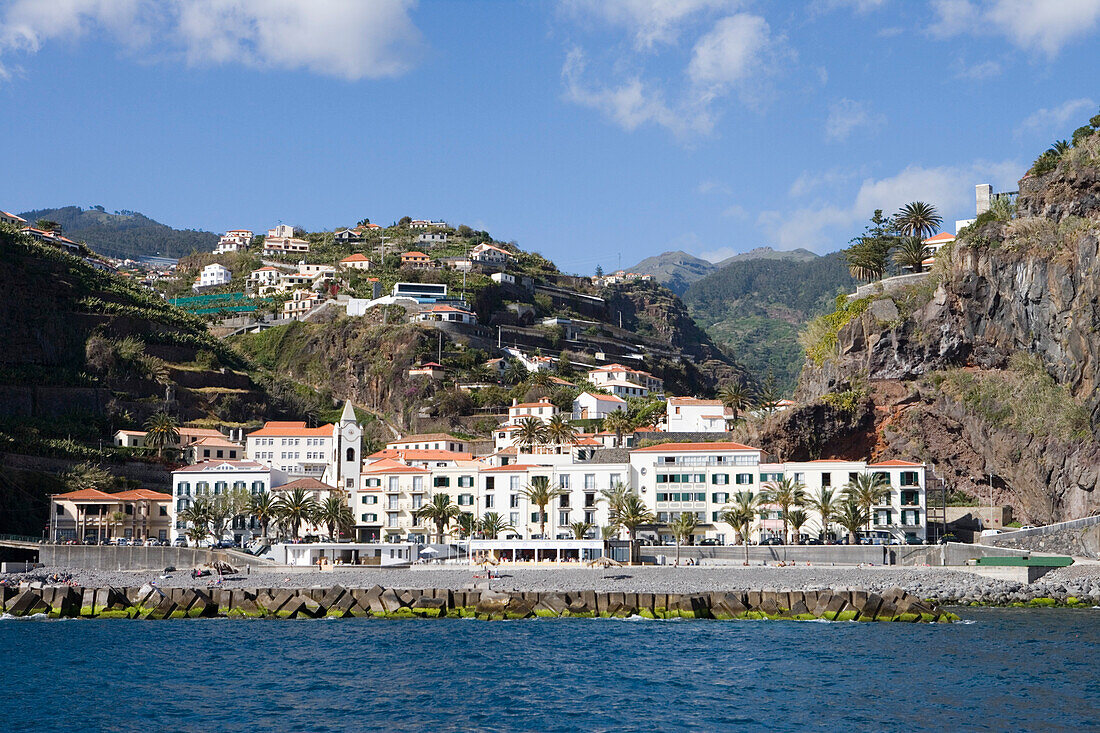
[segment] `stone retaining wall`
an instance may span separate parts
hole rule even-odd
[[[273,563],[242,552],[213,550],[205,548],[152,547],[140,546],[54,545],[44,544],[37,547],[41,565],[71,569],[100,570],[162,570],[168,567],[189,568],[221,562],[234,566],[271,567]]]
[[[0,605],[4,613],[19,617],[43,614],[53,618],[130,618],[153,619],[211,617],[276,618],[305,618],[336,617],[520,619],[534,617],[624,617],[636,615],[649,618],[776,619],[849,621],[948,622],[958,617],[897,587],[880,594],[860,590],[846,589],[814,591],[751,590],[690,594],[665,594],[580,591],[560,592],[498,592],[490,590],[396,589],[377,586],[370,589],[347,589],[340,587],[301,589],[267,588],[233,589],[162,589],[148,584],[138,588],[85,588],[22,583],[19,587],[0,586]]]

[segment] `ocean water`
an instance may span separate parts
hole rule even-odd
[[[1100,610],[979,610],[966,610],[966,622],[950,625],[558,619],[494,622],[467,620],[201,620],[169,622],[5,619],[0,622],[2,731],[410,731],[847,730],[1095,730],[1100,723]]]

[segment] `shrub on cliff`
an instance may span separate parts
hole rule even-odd
[[[870,296],[849,301],[846,295],[839,295],[836,300],[835,312],[823,315],[809,322],[806,327],[798,336],[808,358],[819,366],[829,358],[835,355],[840,329],[847,324],[864,313],[874,298]]]

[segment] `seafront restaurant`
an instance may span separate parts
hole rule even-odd
[[[569,539],[561,540],[520,539],[504,540],[473,539],[467,542],[458,542],[460,547],[468,546],[470,554],[476,562],[478,558],[487,558],[498,562],[519,563],[583,563],[598,559],[604,555],[604,544],[602,540]]]
[[[419,546],[412,543],[343,543],[323,542],[300,544],[274,544],[265,556],[278,563],[290,566],[330,569],[336,566],[408,566],[419,558]]]
[[[121,537],[133,541],[155,540],[167,541],[171,524],[169,508],[172,499],[170,495],[146,489],[137,489],[113,493],[109,493],[93,489],[84,489],[51,496],[49,536],[51,542],[81,541],[98,543],[103,540]]]

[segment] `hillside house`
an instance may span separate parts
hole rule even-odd
[[[545,423],[558,413],[558,408],[547,398],[543,398],[538,401],[531,403],[519,403],[513,398],[513,403],[508,409],[508,423],[512,424],[516,424],[526,417],[535,417]]]
[[[362,232],[357,229],[343,229],[334,233],[334,240],[337,242],[346,244],[360,242],[362,239]]]
[[[368,271],[371,267],[371,262],[369,258],[361,253],[355,253],[341,260],[339,264],[342,269],[349,270],[357,270]]]
[[[235,252],[246,251],[251,243],[253,236],[253,232],[249,230],[229,230],[219,238],[219,241],[214,251],[217,254],[231,253]]]
[[[619,411],[626,411],[627,403],[623,398],[613,395],[594,394],[587,392],[583,392],[573,401],[572,416],[574,420],[591,419],[602,419],[612,412]]]
[[[720,400],[712,400],[689,397],[669,397],[666,408],[667,431],[671,433],[679,432],[692,433],[726,433],[727,410]]]
[[[21,232],[26,235],[40,242],[57,246],[70,251],[70,252],[79,254],[80,250],[80,244],[66,237],[55,231],[46,231],[27,226],[22,228]],[[97,261],[92,260],[88,263],[95,265]]]
[[[184,452],[186,461],[192,464],[207,460],[217,460],[222,459],[235,460],[244,459],[244,446],[221,437],[204,437],[187,447]]]
[[[270,266],[266,266],[250,272],[248,279],[248,284],[250,288],[260,289],[264,287],[271,287],[275,286],[279,283],[282,272],[277,268]]]
[[[496,246],[486,243],[481,243],[472,249],[469,256],[472,261],[480,264],[487,265],[502,266],[507,264],[510,260],[514,258],[512,254]]]
[[[283,303],[283,316],[287,318],[292,318],[298,320],[304,320],[307,314],[314,308],[323,302],[324,298],[318,294],[307,290],[294,290],[291,294],[291,298]]]
[[[459,323],[467,325],[477,325],[477,315],[467,310],[447,305],[435,305],[418,313],[411,319],[416,322],[436,322]]]
[[[417,243],[439,244],[449,242],[449,234],[445,232],[426,232],[418,235],[416,239]]]
[[[410,367],[407,372],[409,377],[427,377],[434,380],[443,379],[445,376],[445,370],[443,366],[434,362],[429,362],[416,366]]]
[[[471,446],[469,442],[446,433],[432,433],[430,434],[417,434],[407,435],[397,440],[391,441],[386,444],[387,449],[398,450],[424,450],[447,451],[457,453],[468,453]]]
[[[447,223],[443,221],[419,220],[412,220],[408,225],[410,229],[421,229],[444,228],[448,227]]]
[[[605,386],[615,382],[633,385],[645,388],[647,395],[649,391],[659,392],[663,390],[663,380],[654,376],[648,372],[631,368],[617,363],[615,363],[589,370],[588,377],[591,382],[599,386]]]
[[[229,284],[232,278],[232,275],[229,269],[218,263],[213,263],[204,267],[200,272],[200,274],[193,286],[194,291],[210,287],[225,285]]]
[[[0,210],[0,223],[22,228],[27,224],[26,220],[12,213]]]
[[[401,254],[400,258],[402,267],[407,267],[413,269],[433,269],[433,264],[431,259],[427,254],[417,251],[409,251]]]

